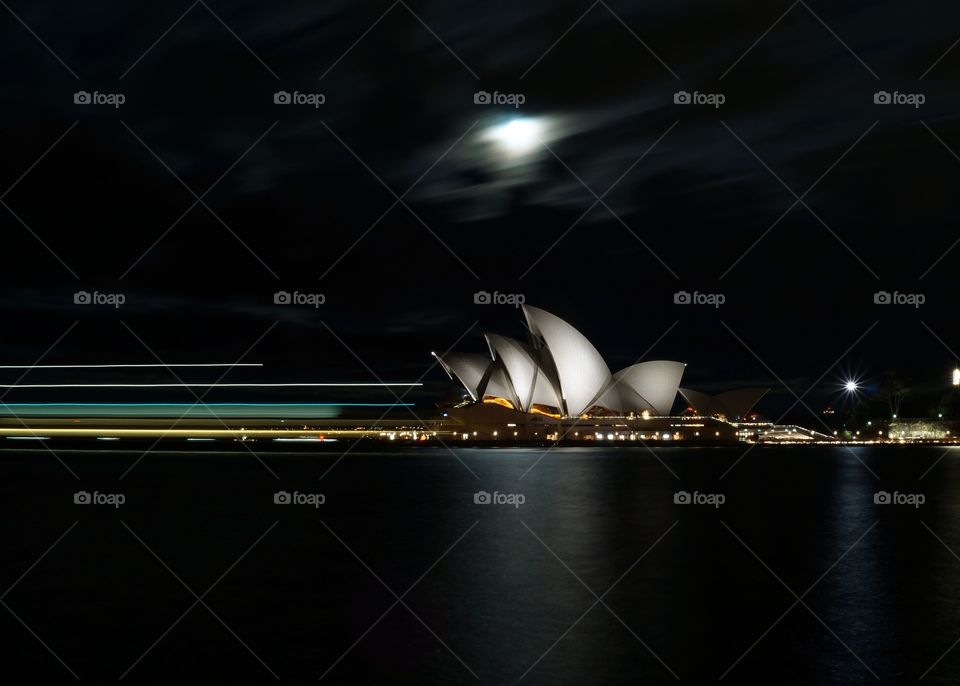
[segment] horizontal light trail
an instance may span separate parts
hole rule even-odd
[[[159,419],[163,418],[222,419],[273,419],[308,420],[331,419],[353,411],[372,409],[379,413],[414,408],[416,403],[402,402],[219,402],[212,403],[200,402],[8,402],[0,401],[0,419],[25,417],[73,419],[82,418],[138,418]]]
[[[151,438],[174,437],[198,440],[205,438],[217,438],[240,439],[247,437],[269,438],[304,437],[303,433],[284,429],[235,429],[145,428],[131,429],[110,427],[96,428],[60,428],[42,427],[40,436],[33,428],[0,428],[0,436],[10,440],[49,440],[57,438],[94,437],[99,436],[129,438]],[[395,429],[372,428],[364,429],[317,428],[311,431],[329,436],[377,437],[384,434],[401,433]],[[454,431],[430,432],[431,435],[454,436]],[[424,433],[420,428],[417,433]]]
[[[306,437],[304,438],[273,438],[273,442],[294,443],[313,443],[334,442],[338,439],[331,439],[315,437]]]
[[[251,367],[263,367],[263,363],[173,363],[169,364],[155,363],[121,363],[117,364],[55,364],[43,365],[39,364],[29,365],[0,365],[0,369],[88,369],[111,368],[188,368],[192,367],[201,368]]]
[[[216,383],[127,383],[75,384],[0,384],[0,388],[9,389],[58,389],[81,388],[248,388],[313,387],[378,387],[382,388],[391,387],[420,387],[423,383],[407,383],[403,382],[389,383],[369,382],[361,383]]]
[[[415,403],[339,403],[335,402],[319,403],[256,403],[250,402],[228,403],[123,403],[75,403],[71,402],[57,403],[4,403],[0,400],[0,408],[37,407],[183,407],[205,406],[210,407],[394,407],[415,406]]]
[[[0,401],[0,419],[29,417],[34,418],[146,418],[239,419],[319,420],[336,418],[352,410],[359,411],[372,409],[379,413],[414,408],[416,403],[378,402],[288,402],[284,403],[228,402],[207,403],[173,402],[101,402],[47,402],[25,403]]]

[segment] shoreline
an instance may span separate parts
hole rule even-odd
[[[921,446],[947,448],[960,447],[960,443],[947,443],[939,441],[809,442],[782,442],[678,441],[604,441],[582,440],[542,441],[467,441],[459,440],[441,441],[434,439],[424,441],[392,440],[364,437],[317,440],[309,439],[280,440],[186,439],[178,437],[154,438],[135,437],[110,440],[94,437],[78,438],[74,437],[50,438],[43,436],[39,438],[25,438],[14,440],[0,438],[0,453],[31,452],[47,453],[61,451],[96,452],[233,452],[243,454],[267,452],[276,453],[338,453],[347,450],[358,453],[391,450],[415,451],[425,449],[483,449],[493,451],[504,449],[532,449],[549,450],[558,448],[629,449],[649,450],[695,448],[720,449],[738,448],[746,450],[777,448],[809,448],[832,447],[840,448],[871,447],[907,448]]]

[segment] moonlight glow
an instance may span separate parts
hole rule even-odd
[[[504,152],[515,156],[527,154],[539,148],[544,125],[538,120],[531,118],[515,118],[506,123],[491,129],[490,138],[497,143]]]

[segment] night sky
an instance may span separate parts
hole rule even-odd
[[[448,385],[428,353],[451,347],[482,353],[484,330],[523,338],[522,313],[511,305],[475,305],[475,291],[513,293],[570,321],[595,343],[614,371],[644,358],[687,361],[686,385],[706,390],[766,384],[774,390],[760,408],[777,417],[801,393],[814,408],[836,400],[841,379],[852,375],[875,387],[890,368],[910,378],[917,398],[946,388],[960,343],[956,303],[960,106],[960,12],[955,3],[819,2],[485,2],[85,3],[58,6],[7,0],[0,11],[3,122],[0,167],[2,269],[0,363],[12,364],[106,362],[264,362],[263,372],[234,371],[229,380],[414,381],[426,374],[417,402],[429,409]],[[497,133],[514,118],[532,125],[539,140],[521,150],[505,148]],[[74,304],[75,291],[124,294],[121,308]],[[324,294],[319,308],[274,304],[275,291]],[[677,291],[723,294],[722,307],[674,304]],[[922,306],[874,304],[877,291],[924,295]],[[523,95],[522,106],[474,104],[477,91]],[[277,91],[324,95],[323,105],[273,103]],[[77,92],[123,95],[124,104],[74,104]],[[722,105],[674,103],[678,92],[723,95]],[[903,104],[875,104],[880,90],[908,98]],[[137,378],[171,379],[163,371]]]

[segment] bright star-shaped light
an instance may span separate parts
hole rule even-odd
[[[848,380],[844,383],[844,387],[847,392],[856,392],[859,388],[858,383],[854,380]]]

